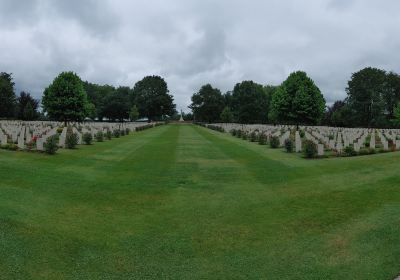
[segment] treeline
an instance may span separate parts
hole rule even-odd
[[[192,102],[189,108],[192,110],[195,120],[199,122],[227,122],[250,123],[270,123],[303,124],[316,124],[320,123],[323,117],[325,109],[325,101],[319,89],[304,71],[293,72],[280,86],[269,85],[265,86],[251,81],[244,81],[235,85],[234,89],[224,94],[218,89],[213,87],[209,84],[202,86],[200,90],[191,97]]]
[[[11,73],[0,72],[0,118],[7,119],[33,120],[38,119],[43,116],[38,112],[39,106],[39,100],[35,99],[28,93],[23,91],[17,96],[14,89],[14,84]]]
[[[190,107],[197,122],[218,122],[259,123],[309,125],[325,125],[343,127],[374,127],[381,128],[398,127],[400,123],[400,78],[399,74],[369,67],[353,74],[346,89],[347,96],[344,100],[336,101],[332,106],[328,107],[320,90],[304,71],[293,72],[281,85],[277,86],[270,85],[264,86],[251,81],[246,81],[236,84],[233,90],[224,94],[218,89],[208,84],[201,87],[199,91],[192,96]]]
[[[150,120],[160,120],[177,114],[173,98],[169,93],[167,84],[163,78],[158,76],[148,76],[137,82],[132,88],[123,86],[117,87],[106,85],[100,85],[88,82],[84,82],[74,72],[64,72],[57,76],[51,84],[44,90],[42,102],[32,97],[29,93],[21,92],[19,96],[15,95],[14,83],[11,74],[2,72],[0,75],[0,118],[5,119],[35,120],[39,119],[43,120],[76,121],[82,121],[86,119],[119,121],[128,120],[136,120],[140,118],[147,118]],[[39,111],[40,103],[43,110]]]

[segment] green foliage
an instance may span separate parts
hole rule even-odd
[[[95,120],[97,116],[97,113],[95,105],[92,103],[88,102],[87,105],[87,115],[91,120]]]
[[[92,134],[88,132],[87,132],[83,134],[82,138],[83,142],[87,145],[91,145],[92,144],[93,138]]]
[[[290,123],[295,124],[317,124],[321,119],[325,111],[325,100],[319,89],[307,75],[305,72],[299,71],[291,74],[273,94],[271,107],[270,118],[276,122]]]
[[[129,95],[130,91],[129,87],[119,87],[107,95],[104,99],[104,104],[102,107],[102,113],[101,111],[102,116],[107,118],[113,121],[117,120],[122,121],[129,118],[130,105],[129,104]]]
[[[267,138],[264,133],[260,133],[258,141],[259,145],[266,145],[267,139]]]
[[[12,118],[14,115],[15,106],[16,102],[16,98],[14,88],[14,83],[12,78],[12,74],[4,73],[6,72],[1,72],[0,75],[0,118]]]
[[[253,130],[250,134],[250,140],[251,142],[255,142],[258,141],[258,134],[254,131]]]
[[[96,141],[99,142],[103,142],[104,140],[104,136],[103,132],[99,131],[95,134]]]
[[[125,129],[125,134],[128,135],[130,134],[130,129],[128,128]]]
[[[21,120],[32,121],[32,120],[36,120],[38,116],[38,112],[37,112],[39,105],[39,101],[33,98],[30,94],[23,91],[22,91],[18,97],[17,98],[17,112],[16,117]]]
[[[106,133],[105,134],[105,138],[106,136],[107,140],[111,140],[112,138],[112,132],[109,130],[108,129]]]
[[[145,116],[149,118],[149,120],[157,120],[161,119],[163,115],[167,115],[171,116],[174,114],[176,105],[173,102],[173,96],[169,94],[167,84],[164,79],[159,76],[147,76],[140,81],[136,83],[133,89],[133,94],[135,97],[135,104],[137,104],[139,112],[141,116]]]
[[[66,135],[65,143],[65,147],[68,149],[72,149],[76,148],[76,147],[78,143],[79,139],[77,134],[72,132],[73,131],[68,131]]]
[[[119,129],[115,129],[113,132],[113,136],[116,138],[119,138],[120,136],[120,130]]]
[[[223,110],[220,115],[220,120],[224,123],[232,123],[234,119],[233,113],[231,112],[230,108],[226,106]]]
[[[217,122],[220,118],[221,113],[224,107],[224,100],[220,90],[216,88],[214,88],[209,84],[202,86],[198,93],[193,94],[191,98],[192,102],[189,107],[193,112],[197,121],[208,122],[208,123],[213,122]]]
[[[139,113],[138,109],[136,105],[134,105],[131,109],[129,115],[131,121],[136,121],[139,117]]]
[[[303,153],[306,158],[314,158],[316,157],[318,152],[316,144],[310,140],[305,140],[303,144]]]
[[[346,148],[345,146],[344,153],[345,155],[350,157],[352,156],[356,156],[357,154],[357,152],[355,151],[353,146],[347,146]]]
[[[292,139],[288,138],[289,139],[286,139],[284,143],[286,151],[289,153],[292,153],[294,149],[294,144]]]
[[[388,73],[383,70],[375,68],[367,67],[353,74],[346,90],[348,95],[347,101],[352,117],[352,126],[373,127],[378,127],[387,126],[388,122],[384,114],[387,112],[393,116],[394,108],[400,97],[400,87],[395,83],[399,83],[396,79],[400,80],[400,78]]]
[[[45,153],[52,155],[54,155],[57,151],[59,147],[58,146],[58,139],[59,141],[58,135],[55,135],[48,137],[45,143],[44,142],[44,147]]]
[[[73,121],[83,121],[87,115],[88,103],[87,96],[80,78],[74,72],[63,72],[57,77],[56,77],[51,85],[45,89],[42,101],[44,111],[53,119],[66,122]]]
[[[267,116],[269,108],[269,97],[266,90],[263,86],[252,81],[244,81],[235,85],[231,98],[231,107],[237,121],[241,123],[265,123],[267,120]]]
[[[14,151],[18,150],[18,146],[16,144],[12,143],[7,143],[9,144],[1,145],[0,148],[2,149]]]
[[[278,137],[276,136],[272,136],[270,139],[270,147],[274,149],[279,148],[280,142]]]

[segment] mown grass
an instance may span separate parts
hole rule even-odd
[[[392,153],[352,158],[308,160],[203,128],[187,125],[169,125],[71,151],[63,150],[55,156],[18,152],[0,151],[0,279],[392,279],[400,273],[400,153]]]

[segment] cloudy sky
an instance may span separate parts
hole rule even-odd
[[[17,91],[26,90],[39,99],[44,89],[60,71],[71,70],[79,74],[83,80],[104,84],[132,86],[144,76],[155,74],[163,76],[168,83],[170,91],[175,97],[177,108],[187,110],[191,96],[202,84],[210,83],[224,91],[231,90],[236,82],[250,79],[263,84],[279,84],[294,70],[304,70],[311,76],[320,88],[328,102],[344,98],[346,83],[352,73],[366,66],[373,66],[400,72],[400,1],[394,0],[200,0],[0,0],[0,71],[13,73]]]

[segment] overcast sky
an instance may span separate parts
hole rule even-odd
[[[191,96],[203,84],[210,83],[225,92],[242,80],[253,80],[259,83],[278,85],[294,70],[305,70],[320,88],[328,102],[344,98],[346,83],[352,73],[366,66],[373,66],[400,73],[400,0],[204,0],[0,0],[0,71],[13,73],[17,92],[25,90],[40,98],[44,89],[60,71],[73,70],[84,80],[101,84],[132,86],[146,75],[161,75],[166,79],[179,109],[187,110]]]

